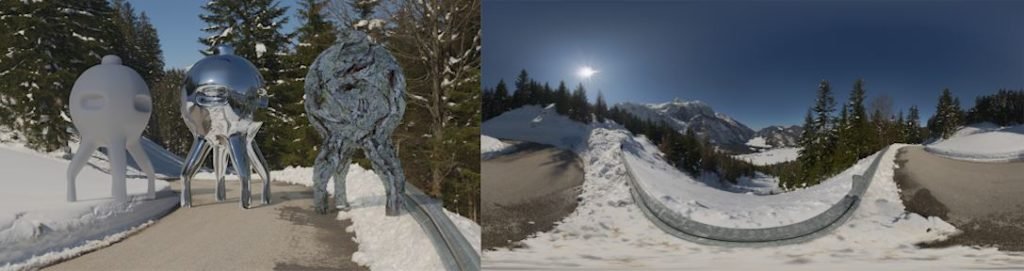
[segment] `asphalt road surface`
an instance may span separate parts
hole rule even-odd
[[[519,143],[516,151],[481,161],[482,181],[481,188],[483,245],[484,249],[499,247],[510,247],[534,233],[550,231],[556,223],[575,210],[579,193],[579,188],[583,181],[583,167],[574,153],[549,146],[533,143]]]
[[[1024,251],[1024,162],[1005,162],[999,163],[973,162],[950,159],[929,153],[919,146],[908,146],[900,149],[897,155],[897,163],[901,166],[896,170],[895,179],[901,190],[901,198],[909,211],[928,216],[938,216],[964,232],[945,241],[922,245],[928,247],[939,247],[951,245],[993,246],[1003,250]]]
[[[253,208],[243,211],[239,205],[239,181],[228,181],[227,201],[216,202],[213,196],[214,180],[195,180],[193,184],[193,207],[178,209],[147,228],[113,245],[46,268],[50,270],[367,270],[351,261],[351,255],[358,249],[352,234],[344,231],[352,222],[337,220],[333,214],[317,215],[312,211],[312,191],[309,187],[272,182],[272,204],[265,206],[260,205],[259,198],[261,183],[253,181]],[[180,181],[171,183],[176,191],[180,191]]]

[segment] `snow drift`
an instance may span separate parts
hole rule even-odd
[[[947,139],[941,140],[925,145],[925,151],[953,159],[984,162],[995,162],[1018,161],[1024,160],[1024,125],[1002,127],[986,122],[987,123],[973,124],[962,128]]]

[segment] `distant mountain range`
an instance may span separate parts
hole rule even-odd
[[[754,135],[755,138],[762,138],[768,146],[773,148],[786,147],[793,147],[797,146],[801,135],[803,132],[803,127],[796,125],[786,127],[784,126],[769,126],[757,131]]]
[[[619,108],[641,119],[655,121],[662,121],[678,131],[684,131],[691,128],[699,135],[707,138],[713,144],[723,149],[741,153],[751,152],[752,148],[747,143],[757,137],[761,137],[767,146],[763,146],[759,148],[794,146],[803,130],[798,126],[783,127],[779,126],[770,126],[756,132],[745,125],[724,114],[716,112],[708,105],[700,101],[688,101],[677,98],[670,102],[653,104],[643,104],[626,102],[617,104]]]

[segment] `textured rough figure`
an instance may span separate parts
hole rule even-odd
[[[305,108],[310,122],[316,129],[323,140],[314,168],[314,204],[317,212],[323,214],[328,210],[326,186],[333,174],[335,181],[335,204],[338,209],[345,210],[350,208],[346,198],[345,180],[353,152],[357,148],[362,148],[372,163],[374,171],[381,177],[387,193],[386,214],[390,216],[400,215],[402,195],[404,191],[405,177],[391,139],[392,133],[403,117],[405,108],[404,94],[405,81],[397,62],[385,48],[369,42],[363,33],[351,30],[342,30],[337,43],[323,52],[311,66],[305,80]]]
[[[155,198],[154,186],[155,178],[151,163],[139,142],[141,134],[148,122],[152,108],[150,92],[142,77],[129,67],[121,65],[121,60],[118,56],[109,55],[102,58],[102,63],[87,70],[77,79],[71,91],[70,110],[72,121],[81,136],[81,144],[70,162],[67,172],[67,201],[77,201],[75,178],[98,147],[106,146],[110,162],[110,172],[112,179],[112,196],[119,201],[125,201],[127,197],[126,180],[127,160],[126,149],[148,177],[147,198]]]
[[[217,55],[209,56],[195,63],[188,72],[182,90],[181,110],[182,116],[194,137],[194,141],[181,173],[183,184],[180,203],[182,207],[191,207],[191,181],[212,150],[214,155],[213,160],[217,183],[215,194],[218,202],[226,198],[224,180],[229,156],[240,181],[242,190],[240,200],[242,208],[249,208],[251,193],[249,185],[251,170],[255,170],[263,180],[262,204],[270,204],[270,177],[265,158],[253,140],[262,123],[253,121],[253,115],[257,109],[267,107],[267,100],[263,80],[256,67],[247,60],[233,54],[233,48],[226,46],[219,46]]]

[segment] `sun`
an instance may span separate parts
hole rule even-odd
[[[580,68],[578,72],[577,72],[579,76],[583,78],[588,79],[600,71],[598,71],[589,66],[584,66]]]

